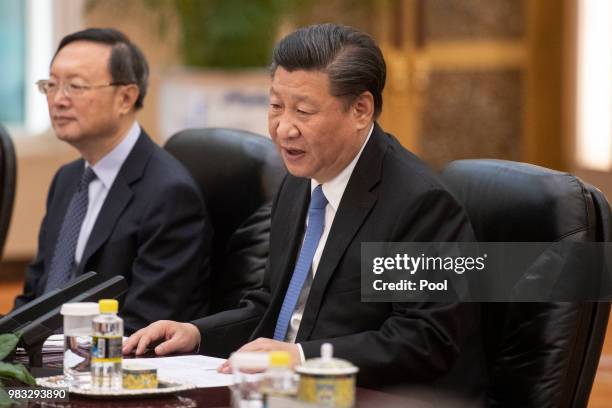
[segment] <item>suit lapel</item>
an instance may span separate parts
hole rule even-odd
[[[282,254],[275,269],[280,276],[274,276],[273,278],[278,280],[280,288],[286,289],[290,280],[297,259],[297,255],[300,248],[304,233],[305,221],[310,199],[310,184],[309,180],[300,179],[298,183],[288,186],[286,195],[294,199],[289,211],[284,212],[283,218],[278,220],[280,224],[286,226],[283,230],[284,234],[276,242],[283,245]],[[284,296],[285,289],[281,291],[277,290],[274,292],[282,292],[281,300]]]
[[[46,246],[45,261],[46,269],[50,267],[61,228],[69,205],[73,197],[77,190],[80,179],[85,168],[85,161],[81,159],[69,165],[65,175],[66,181],[57,180],[54,189],[52,202],[54,202],[48,210],[48,229],[46,235]],[[48,273],[44,273],[39,286],[42,292],[48,278]]]
[[[265,272],[270,274],[270,281],[272,297],[269,305],[260,323],[253,333],[252,338],[261,336],[272,337],[278,316],[297,258],[297,254],[300,249],[304,232],[305,220],[309,204],[310,190],[310,179],[300,179],[288,175],[288,182],[282,192],[282,198],[283,206],[275,211],[274,228],[274,240],[271,244],[270,253],[275,259],[269,263],[271,267]]]
[[[53,201],[56,203],[50,210],[49,225],[48,236],[52,245],[50,248],[54,249],[62,225],[69,205],[73,197],[77,190],[79,182],[85,168],[84,160],[81,159],[70,165],[71,167],[67,170],[66,181],[62,182],[58,181],[55,188]]]
[[[86,245],[77,273],[79,275],[85,272],[85,269],[89,260],[92,256],[108,239],[115,227],[120,216],[133,197],[132,185],[140,179],[141,179],[149,159],[153,151],[154,144],[145,132],[141,131],[139,138],[134,147],[123,164],[113,183],[101,209]]]
[[[386,137],[378,125],[375,125],[373,132],[350,178],[335,216],[315,277],[313,281],[297,335],[296,342],[308,339],[313,329],[328,283],[344,254],[363,224],[377,200],[377,195],[370,191],[380,180],[382,162],[387,145]]]

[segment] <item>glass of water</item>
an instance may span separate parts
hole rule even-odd
[[[99,314],[99,308],[97,303],[91,302],[84,302],[82,303],[67,303],[62,305],[61,312],[63,316],[64,348],[63,368],[65,378],[68,384],[72,386],[85,386],[91,383],[90,365],[91,351],[92,319]]]
[[[262,376],[261,371],[269,368],[269,358],[268,353],[262,352],[234,352],[230,359],[233,375],[234,384],[230,387],[231,395],[231,404],[232,408],[264,408],[263,397],[261,391],[261,384]]]

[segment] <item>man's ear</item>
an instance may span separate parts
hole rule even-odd
[[[120,86],[119,93],[119,110],[120,114],[126,114],[131,111],[135,103],[139,96],[139,89],[134,83],[129,85],[124,85]]]
[[[360,129],[370,125],[373,120],[374,116],[374,99],[372,94],[368,91],[363,91],[353,102],[351,108],[353,114],[357,124]]]

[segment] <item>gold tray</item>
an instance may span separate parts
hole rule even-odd
[[[72,394],[89,397],[102,398],[123,398],[166,395],[191,390],[197,388],[191,384],[182,384],[158,380],[158,388],[142,389],[136,390],[132,389],[110,390],[103,390],[91,388],[90,386],[69,386],[68,391]],[[39,386],[50,388],[66,388],[67,384],[64,375],[58,375],[56,376],[37,378],[36,381]]]

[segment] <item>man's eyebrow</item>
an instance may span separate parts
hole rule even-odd
[[[299,95],[301,96],[297,96],[293,99],[295,99],[295,102],[306,102],[311,103],[313,102],[311,98],[309,96],[305,95]]]
[[[70,80],[77,78],[82,79],[84,79],[78,74],[70,74],[65,77],[65,79]],[[49,74],[50,79],[52,77],[58,78],[58,75],[55,74],[51,72]]]
[[[314,103],[314,101],[307,95],[296,95],[298,96],[293,96],[291,99],[293,103],[305,102],[310,103]],[[270,86],[269,93],[272,96],[278,96],[278,93],[273,89],[275,88],[271,87]]]

